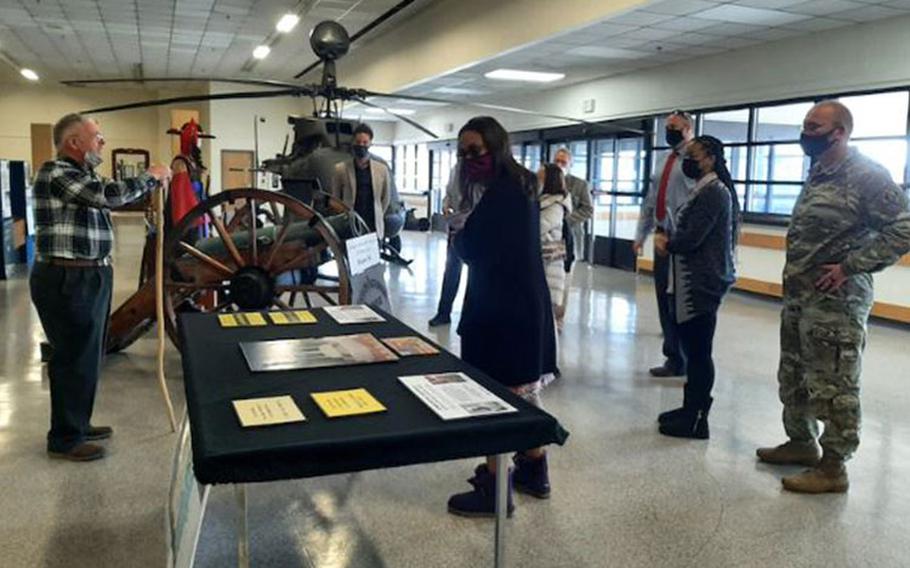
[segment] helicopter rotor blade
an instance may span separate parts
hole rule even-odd
[[[586,127],[598,130],[609,129],[618,129],[641,135],[646,133],[642,130],[619,125],[604,125],[572,117],[539,112],[515,107],[477,102],[463,102],[431,97],[391,94],[360,90],[361,96],[378,97],[419,102],[427,102],[463,106],[470,106],[487,109],[565,121],[582,125]]]
[[[434,139],[439,139],[439,137],[433,132],[415,121],[374,103],[368,101],[361,97],[356,97],[351,97],[352,100],[369,107],[379,109],[407,123],[430,136]]]
[[[83,111],[83,114],[90,114],[159,106],[179,103],[198,102],[217,100],[250,99],[278,97],[285,96],[314,96],[313,88],[305,87],[293,88],[254,92],[236,92],[185,96],[143,101],[94,109]]]
[[[298,88],[302,85],[282,81],[259,79],[229,78],[218,77],[210,78],[186,77],[148,77],[144,78],[125,78],[103,79],[77,80],[65,80],[60,82],[64,85],[78,87],[94,85],[114,84],[123,83],[146,83],[159,82],[163,83],[174,82],[184,83],[189,82],[217,82],[256,86],[294,88]]]

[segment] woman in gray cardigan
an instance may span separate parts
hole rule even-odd
[[[659,253],[672,255],[670,286],[675,302],[675,316],[679,326],[681,343],[689,361],[682,408],[660,414],[659,432],[668,436],[703,439],[709,438],[708,413],[713,401],[711,393],[714,382],[712,351],[718,311],[723,298],[735,280],[734,253],[739,216],[739,204],[724,156],[724,147],[720,140],[710,136],[700,136],[690,144],[682,167],[685,174],[697,182],[689,198],[677,211],[677,226],[672,234],[658,233],[655,244]]]

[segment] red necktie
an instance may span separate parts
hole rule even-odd
[[[662,222],[666,216],[666,190],[668,185],[670,172],[677,158],[676,152],[671,152],[666,161],[662,174],[659,186],[656,204],[656,217],[658,222]]]

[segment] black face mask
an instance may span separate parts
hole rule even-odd
[[[803,132],[800,137],[800,146],[806,155],[813,158],[823,155],[835,142],[828,137],[835,131],[833,129],[827,133],[816,135],[809,135]]]
[[[703,174],[698,161],[692,158],[686,157],[682,163],[682,170],[685,176],[692,179],[697,179],[701,178]]]
[[[665,139],[669,146],[674,147],[678,146],[682,142],[684,138],[683,133],[678,130],[668,128],[665,132]]]
[[[355,157],[359,159],[366,159],[369,155],[369,147],[361,145],[352,145],[352,151]]]

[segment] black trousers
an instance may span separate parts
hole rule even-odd
[[[687,381],[684,390],[684,407],[695,411],[700,410],[709,410],[712,398],[711,393],[715,379],[715,371],[712,353],[717,320],[717,311],[701,314],[679,325],[680,338],[688,358]]]
[[[670,257],[661,255],[654,251],[654,275],[659,318],[663,336],[663,342],[662,351],[667,360],[667,365],[683,374],[686,370],[686,354],[683,350],[679,335],[678,325],[676,322],[673,296],[667,293],[670,270]]]
[[[458,292],[461,279],[463,263],[455,250],[450,237],[447,251],[446,262],[440,298],[437,311],[437,315],[450,316],[455,298]]]
[[[48,367],[51,401],[51,426],[47,436],[47,450],[57,452],[66,452],[82,442],[90,423],[103,354],[111,301],[113,272],[111,267],[64,267],[39,262],[35,264],[30,277],[31,296],[52,351]]]

